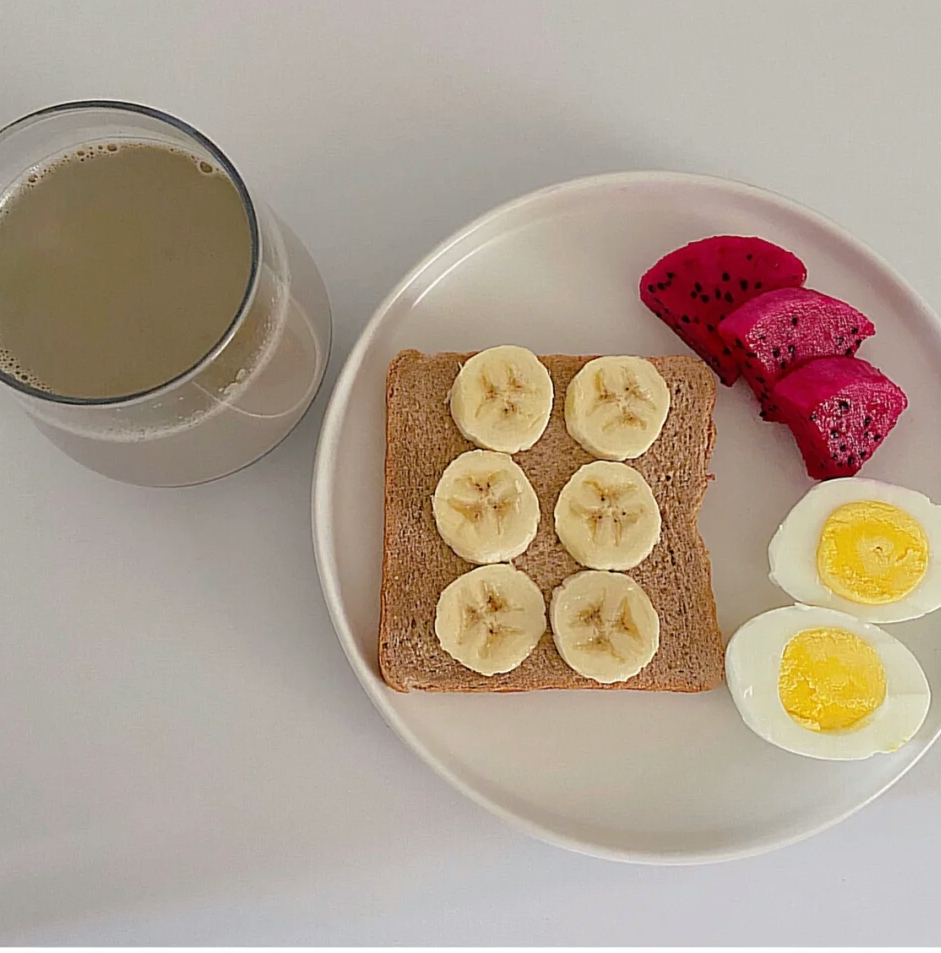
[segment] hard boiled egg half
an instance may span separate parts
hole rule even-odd
[[[746,724],[762,738],[790,752],[819,759],[856,761],[878,753],[895,751],[912,738],[923,724],[930,705],[930,688],[918,661],[902,643],[876,626],[839,611],[817,607],[796,605],[767,612],[746,622],[733,636],[726,651],[727,681],[733,700]]]
[[[882,482],[860,478],[841,478],[821,483],[808,492],[789,513],[769,544],[770,579],[799,602],[842,610],[867,621],[886,623],[916,618],[941,607],[941,508],[921,493]]]

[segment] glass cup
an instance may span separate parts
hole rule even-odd
[[[331,341],[331,316],[325,287],[313,260],[294,233],[250,191],[230,161],[210,140],[183,121],[148,107],[111,100],[64,103],[27,116],[0,130],[0,197],[33,168],[83,146],[125,140],[178,147],[207,160],[228,177],[242,198],[253,244],[250,279],[241,305],[222,338],[192,367],[158,387],[126,399],[91,399],[62,397],[36,388],[0,370],[0,389],[11,395],[53,443],[81,464],[119,481],[150,486],[177,486],[211,481],[247,466],[278,444],[298,422],[312,401],[325,372]],[[3,304],[0,288],[0,323]]]

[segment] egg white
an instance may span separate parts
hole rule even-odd
[[[763,739],[788,751],[813,758],[829,760],[861,760],[876,754],[895,751],[911,739],[923,724],[930,705],[930,689],[922,668],[914,656],[902,643],[886,632],[853,616],[833,610],[810,606],[795,605],[769,611],[753,618],[737,630],[726,649],[726,677],[733,700],[746,725]],[[886,696],[883,704],[860,725],[841,732],[816,732],[801,726],[786,711],[779,695],[779,673],[784,650],[790,640],[801,631],[820,627],[838,627],[853,633],[866,642],[879,654],[886,676]]]
[[[941,607],[941,508],[921,493],[901,487],[869,479],[850,477],[823,482],[811,489],[792,509],[773,537],[769,546],[770,579],[798,602],[841,610],[871,622],[888,623],[918,618]],[[867,500],[881,501],[904,509],[923,527],[929,543],[929,559],[925,575],[914,590],[895,602],[881,605],[868,605],[847,599],[835,593],[822,583],[817,572],[817,550],[822,530],[829,516],[844,503]]]

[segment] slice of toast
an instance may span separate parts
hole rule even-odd
[[[662,514],[662,538],[649,557],[629,573],[645,589],[660,617],[660,648],[646,668],[626,682],[604,685],[576,674],[560,657],[548,630],[529,657],[510,673],[486,677],[463,667],[441,648],[434,631],[436,604],[443,587],[474,567],[453,553],[438,534],[432,511],[432,494],[447,463],[474,446],[460,434],[449,413],[448,394],[461,364],[471,354],[443,353],[428,355],[409,349],[395,356],[388,369],[385,480],[385,518],[378,662],[385,682],[398,691],[504,692],[543,689],[628,689],[694,692],[713,688],[723,681],[724,650],[717,622],[708,553],[697,529],[697,515],[710,476],[706,470],[716,435],[712,417],[716,391],[713,374],[700,359],[681,356],[651,358],[671,390],[671,408],[660,436],[646,453],[629,463],[641,472],[653,490]],[[562,546],[554,530],[553,512],[560,490],[578,468],[594,459],[567,434],[564,418],[565,393],[571,378],[592,357],[553,355],[540,358],[552,376],[555,393],[552,413],[545,433],[532,449],[514,455],[538,494],[542,516],[535,541],[512,563],[532,578],[549,604],[552,592],[567,576],[582,569]]]

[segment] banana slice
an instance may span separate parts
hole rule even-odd
[[[593,455],[602,459],[617,461],[636,458],[646,451],[658,437],[668,414],[670,406],[670,390],[652,362],[642,358],[630,356],[606,356],[589,361],[572,379],[566,392],[565,413],[566,427],[572,438]]]
[[[550,614],[554,642],[564,661],[579,674],[605,684],[623,681],[637,674],[651,661],[659,647],[659,617],[644,590],[629,576],[614,572],[582,571],[567,578],[552,594]]]
[[[548,371],[533,353],[519,346],[505,345],[481,351],[466,362],[457,375],[450,394],[450,409],[457,427],[467,439],[482,448],[509,453],[514,453],[531,448],[543,434],[550,416],[553,400],[553,385]]]
[[[523,470],[506,454],[485,450],[475,450],[462,453],[444,471],[435,490],[432,502],[437,529],[444,540],[456,554],[469,562],[480,564],[504,562],[522,555],[536,535],[540,514],[538,498]]]
[[[459,577],[442,591],[437,604],[435,620],[435,632],[443,649],[465,667],[486,676],[510,671],[520,665],[530,654],[547,629],[545,604],[542,594],[535,584],[525,573],[505,564],[478,567]]]
[[[576,561],[590,569],[611,570],[625,570],[633,568],[648,556],[660,538],[661,520],[659,507],[649,486],[638,471],[623,463],[597,461],[581,466],[561,491],[554,512],[556,532],[561,542]]]

